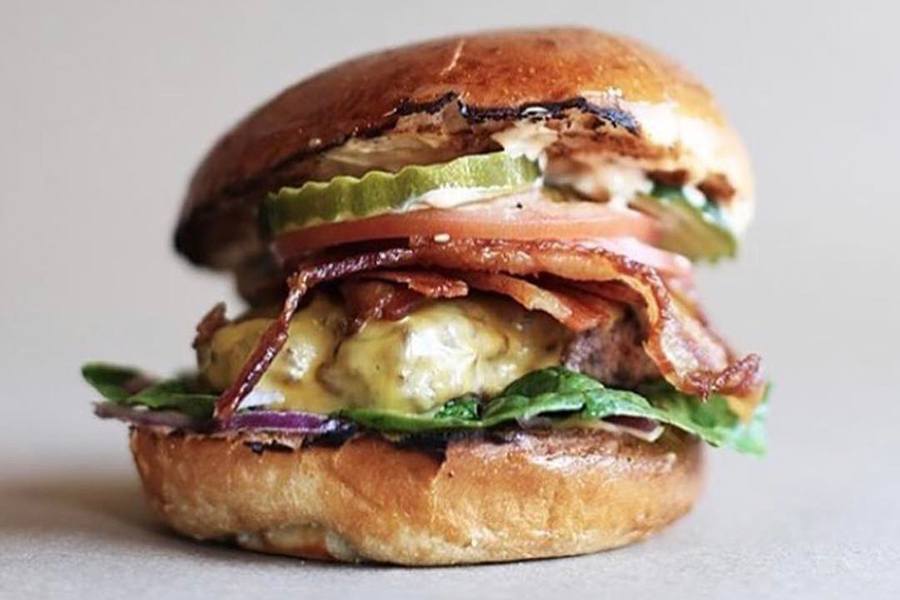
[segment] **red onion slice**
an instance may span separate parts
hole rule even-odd
[[[320,434],[331,433],[348,430],[352,426],[346,422],[326,416],[311,413],[263,410],[251,410],[236,413],[220,424],[219,430],[226,431],[257,430],[287,432],[303,434]]]
[[[350,423],[323,415],[309,413],[262,410],[253,410],[240,412],[233,415],[225,422],[215,426],[212,420],[198,420],[178,411],[168,410],[149,410],[145,408],[121,405],[113,402],[95,403],[94,413],[101,418],[115,419],[139,426],[195,431],[205,433],[248,431],[273,431],[309,435],[318,435],[331,433],[348,432],[354,427]]]
[[[600,426],[600,428],[626,433],[633,436],[648,442],[653,442],[657,440],[664,431],[664,426],[655,420],[644,417],[620,415],[612,415],[604,418],[597,422],[598,425],[602,424],[607,427]]]
[[[149,410],[145,408],[122,405],[111,402],[102,402],[94,405],[94,412],[98,417],[106,419],[115,419],[135,425],[153,427],[161,427],[173,429],[200,429],[204,423],[183,413],[172,410]]]

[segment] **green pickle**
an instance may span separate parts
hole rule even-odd
[[[338,176],[326,182],[308,182],[298,188],[284,187],[268,196],[261,214],[264,229],[272,235],[316,225],[369,217],[391,212],[402,212],[416,207],[427,193],[442,190],[472,191],[474,199],[511,193],[532,185],[541,177],[537,163],[523,156],[516,157],[504,152],[464,156],[442,164],[407,166],[394,173],[373,170],[360,177]],[[734,257],[737,247],[737,239],[718,206],[701,195],[689,198],[680,187],[656,185],[649,194],[636,196],[629,203],[632,207],[654,217],[662,224],[663,236],[658,245],[663,249],[681,254],[693,261],[702,260],[716,261],[724,257]]]
[[[681,254],[693,261],[704,259],[714,262],[725,257],[732,257],[736,254],[737,240],[717,206],[708,200],[701,205],[690,202],[680,187],[656,185],[650,195],[639,195],[630,202],[631,206],[656,218],[663,226],[663,236],[658,245],[663,249]]]
[[[487,195],[509,193],[533,184],[541,175],[537,164],[523,156],[515,157],[503,151],[489,154],[464,156],[442,164],[405,167],[395,173],[371,171],[359,178],[348,176],[337,176],[327,182],[308,182],[298,188],[285,187],[269,195],[264,206],[263,225],[273,234],[317,224],[371,216],[393,211],[402,211],[411,207],[425,194],[434,190],[455,189],[484,190]]]

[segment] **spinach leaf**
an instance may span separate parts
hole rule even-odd
[[[445,404],[434,414],[434,418],[438,419],[449,418],[456,418],[466,420],[477,420],[479,417],[480,404],[479,399],[475,394],[468,394],[449,401]]]
[[[731,410],[725,397],[718,395],[712,395],[704,401],[678,391],[666,382],[658,382],[651,385],[643,386],[640,391],[650,402],[660,416],[657,419],[694,434],[715,446],[729,447],[741,452],[758,455],[765,454],[767,442],[765,426],[765,420],[768,410],[768,389],[764,398],[748,422],[741,421],[737,414]]]
[[[427,413],[413,414],[379,408],[354,408],[341,410],[331,415],[377,431],[409,434],[458,430],[479,430],[540,417],[550,418],[556,427],[583,425],[612,416],[629,416],[647,418],[688,432],[715,446],[728,447],[744,453],[762,455],[766,450],[765,420],[767,405],[765,398],[748,422],[741,421],[724,396],[713,395],[704,401],[680,392],[664,381],[642,386],[636,391],[610,389],[588,376],[560,367],[552,367],[531,372],[512,383],[493,398],[483,399],[473,394],[462,395]],[[218,396],[199,391],[195,381],[186,377],[154,382],[135,369],[92,362],[81,369],[84,377],[107,401],[126,406],[142,406],[152,410],[176,410],[199,420],[210,419]]]
[[[156,382],[136,369],[128,367],[122,367],[101,363],[90,363],[82,367],[82,377],[105,398],[114,403],[126,406],[142,406],[152,410],[176,410],[197,419],[209,419],[212,415],[218,395],[198,392],[196,382],[190,378],[184,377]]]
[[[612,416],[630,416],[646,418],[681,429],[699,437],[712,445],[727,447],[746,453],[760,455],[765,453],[766,442],[764,422],[767,406],[764,401],[747,424],[742,422],[729,406],[725,396],[713,395],[704,401],[678,391],[664,381],[644,386],[637,392],[607,388],[591,377],[559,367],[553,367],[532,372],[515,381],[495,397],[481,402],[471,394],[452,400],[437,410],[417,415],[372,408],[349,409],[341,411],[336,415],[372,429],[400,433],[416,433],[457,429],[484,429],[511,422],[531,419],[538,416],[554,418],[559,426],[585,424]]]
[[[135,384],[139,386],[143,376],[138,370],[127,367],[123,367],[102,363],[89,363],[82,367],[81,372],[84,379],[106,399],[115,402],[123,402],[135,392],[129,391]]]
[[[664,249],[679,253],[693,260],[705,259],[714,262],[721,258],[736,256],[738,241],[732,225],[718,205],[706,198],[701,194],[695,194],[688,198],[682,187],[655,184],[649,195],[639,195],[631,201],[634,206],[656,218],[662,229],[662,236],[658,244]]]

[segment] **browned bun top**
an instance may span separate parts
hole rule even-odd
[[[490,134],[536,115],[564,120],[581,137],[576,148],[610,156],[624,156],[644,168],[717,185],[736,201],[749,202],[752,184],[743,148],[706,89],[682,68],[639,42],[588,29],[560,28],[499,31],[455,36],[383,51],[347,61],[295,84],[247,116],[212,147],[192,178],[176,234],[176,245],[191,261],[220,268],[234,268],[261,249],[254,211],[267,192],[336,174],[323,155],[353,139],[383,138],[399,131],[439,131],[444,135],[440,147],[411,158],[412,162],[425,163],[498,148]],[[573,144],[562,144],[561,153],[572,153]]]

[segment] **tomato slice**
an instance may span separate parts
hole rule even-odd
[[[554,239],[559,240],[574,240],[629,237],[651,244],[659,240],[660,232],[656,221],[637,211],[586,201],[550,201],[536,190],[525,192],[450,209],[423,209],[308,227],[286,232],[275,239],[274,250],[281,259],[288,259],[331,246],[362,241],[409,238],[414,236],[524,240]]]

